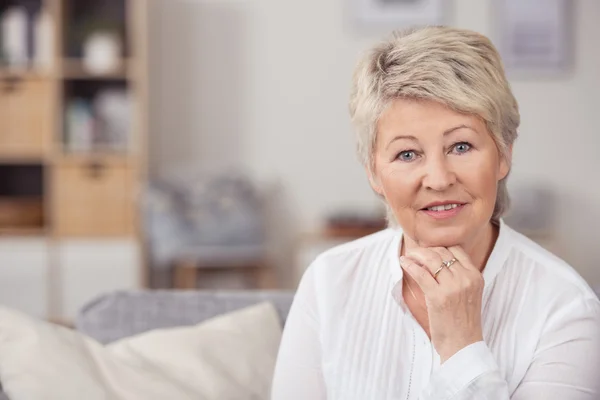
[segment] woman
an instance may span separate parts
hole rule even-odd
[[[568,265],[504,224],[501,217],[509,205],[506,184],[520,116],[496,50],[487,38],[474,32],[442,27],[427,27],[400,33],[373,49],[359,64],[354,77],[350,108],[358,139],[358,152],[372,187],[388,206],[391,228],[330,250],[319,256],[304,274],[286,324],[275,373],[272,396],[274,400],[367,399],[372,400],[395,399],[591,400],[600,398],[600,302],[584,280]]]

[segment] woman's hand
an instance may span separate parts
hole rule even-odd
[[[483,340],[481,321],[482,296],[484,285],[484,280],[480,271],[471,263],[469,258],[462,248],[458,246],[447,248],[419,248],[407,251],[406,256],[401,257],[401,267],[417,282],[424,294],[429,317],[431,340],[443,363],[462,348],[479,341]],[[444,267],[434,279],[434,274],[444,262],[453,259],[457,260],[449,267]]]

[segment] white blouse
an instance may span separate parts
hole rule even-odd
[[[403,399],[502,400],[584,400],[600,399],[600,302],[588,285],[569,265],[501,222],[499,236],[483,272],[485,283],[482,307],[483,341],[468,346],[440,365],[440,358],[425,332],[410,313],[402,298],[402,272],[398,256],[402,235],[400,230],[389,229],[337,247],[320,255],[305,272],[287,320],[279,352],[272,390],[272,400],[360,399],[365,400]]]

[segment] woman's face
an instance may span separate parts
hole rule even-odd
[[[482,120],[475,116],[458,113],[436,102],[420,100],[395,99],[379,119],[374,158],[374,170],[370,180],[373,189],[384,196],[405,234],[419,245],[424,247],[461,245],[466,246],[474,242],[488,225],[494,210],[498,181],[506,177],[509,170],[508,163],[500,156],[495,143]]]

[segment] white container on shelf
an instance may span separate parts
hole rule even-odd
[[[94,118],[92,112],[91,106],[88,101],[81,99],[73,99],[67,104],[66,117],[66,141],[65,146],[68,151],[77,152],[88,152],[93,150],[94,142]]]
[[[6,10],[2,16],[2,33],[0,36],[2,39],[2,50],[9,67],[14,68],[26,68],[28,63],[27,46],[27,13],[25,8],[21,6],[12,6]]]
[[[49,70],[53,68],[54,50],[54,22],[50,13],[43,9],[34,17],[34,64],[36,68],[44,70]]]
[[[129,142],[129,136],[131,129],[131,117],[133,110],[131,106],[129,92],[125,89],[105,89],[96,96],[93,103],[94,114],[97,118],[98,134],[100,140],[107,150],[122,152],[127,151]]]
[[[89,72],[95,74],[104,74],[113,72],[120,67],[122,49],[122,45],[118,35],[107,32],[99,32],[90,35],[85,41],[83,48],[83,64],[85,69]]]

